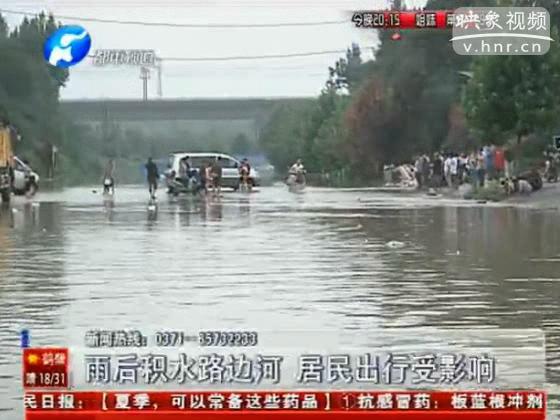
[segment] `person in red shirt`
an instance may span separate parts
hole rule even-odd
[[[497,176],[499,177],[503,176],[505,168],[505,157],[503,148],[499,147],[498,146],[495,150],[494,159],[494,167],[496,171]]]

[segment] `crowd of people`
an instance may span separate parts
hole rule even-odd
[[[505,149],[497,146],[486,146],[470,154],[446,153],[436,153],[431,158],[425,154],[417,157],[414,163],[414,173],[418,188],[438,188],[446,186],[452,188],[467,182],[476,187],[483,187],[488,180],[498,179],[509,176],[510,164],[507,158]]]
[[[559,178],[560,160],[560,147],[556,145],[546,149],[544,153],[544,165],[520,172],[516,169],[513,157],[507,149],[489,144],[469,154],[465,153],[437,153],[430,156],[426,154],[417,156],[412,164],[407,164],[398,166],[390,165],[384,167],[386,186],[393,186],[433,190],[444,187],[457,189],[464,183],[475,189],[485,187],[489,181],[499,181],[506,194],[517,193],[526,193],[538,190],[543,187],[543,182],[557,182]]]

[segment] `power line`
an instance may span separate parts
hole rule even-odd
[[[253,60],[279,59],[305,57],[325,55],[343,54],[347,53],[347,49],[341,49],[339,50],[334,50],[312,51],[296,53],[261,55],[239,56],[204,57],[156,57],[156,61],[167,62],[195,62],[230,61]],[[373,46],[369,46],[360,48],[363,50],[376,48]],[[90,54],[88,57],[95,58],[95,55]]]
[[[295,66],[264,66],[256,65],[244,66],[228,65],[227,69],[227,73],[267,72],[304,72],[312,70],[316,70],[317,65],[311,66],[307,65]],[[123,67],[111,67],[107,66],[99,67],[93,66],[78,66],[72,69],[73,74],[90,73],[95,74],[105,73],[109,74],[118,73],[136,72],[138,68],[133,66]],[[180,66],[175,67],[166,67],[167,71],[165,73],[167,76],[172,75],[177,75],[182,76],[202,73],[206,74],[209,70],[207,66],[202,68],[190,66],[182,71]],[[216,73],[223,74],[224,70],[216,69]],[[326,70],[322,73],[328,73]]]
[[[247,60],[276,59],[285,58],[306,57],[311,56],[326,55],[343,54],[347,52],[346,48],[339,50],[333,50],[315,51],[296,53],[278,54],[264,55],[242,56],[216,57],[160,57],[160,61],[177,62],[182,62],[189,61],[193,62],[198,61],[224,61]],[[365,47],[365,49],[375,48],[373,46]]]
[[[303,8],[326,9],[330,10],[343,8],[348,10],[353,9],[365,9],[373,7],[375,9],[384,9],[387,5],[381,0],[377,0],[378,4],[375,8],[372,4],[371,0],[346,0],[342,2],[339,0],[213,0],[211,3],[206,0],[158,0],[157,2],[153,0],[98,0],[94,4],[84,2],[80,4],[74,0],[57,0],[56,5],[60,7],[90,7],[94,6],[95,8],[104,7],[145,7],[152,8],[166,6],[177,8],[190,8],[197,7],[218,9],[219,7],[268,8]],[[37,2],[33,0],[13,0],[10,2],[18,7],[22,7],[36,6]]]
[[[186,28],[268,28],[314,26],[338,25],[348,23],[348,20],[324,21],[306,22],[266,23],[242,24],[217,23],[215,24],[210,23],[198,24],[191,23],[153,22],[126,20],[107,19],[87,17],[78,17],[72,16],[56,15],[56,19],[61,19],[77,21],[102,23],[126,25],[135,25],[142,26],[163,27]],[[26,12],[4,9],[0,9],[0,13],[28,16],[36,16],[37,13]]]
[[[241,73],[243,74],[250,73],[255,73],[271,75],[285,75],[287,76],[295,74],[309,76],[328,76],[328,71],[320,71],[310,72],[315,69],[306,67],[296,68],[264,68],[252,67],[254,68],[240,69],[241,68],[228,69],[228,73],[237,76]],[[102,68],[97,69],[89,68],[86,69],[80,68],[73,70],[72,75],[121,75],[127,77],[133,74],[136,75],[138,68],[131,68],[124,72],[122,68],[112,68],[114,69]],[[206,77],[218,75],[224,73],[217,71],[191,72],[193,71],[186,72],[166,71],[164,75],[167,78],[179,78],[200,77],[202,75]]]

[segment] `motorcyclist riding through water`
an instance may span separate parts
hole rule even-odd
[[[104,194],[114,194],[115,184],[115,177],[114,179],[115,171],[115,163],[113,159],[111,159],[108,164],[106,168],[104,173],[103,186]]]
[[[301,159],[298,159],[291,167],[289,171],[288,182],[287,182],[289,186],[298,185],[305,185],[305,174],[306,172]]]

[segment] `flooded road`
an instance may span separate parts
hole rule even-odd
[[[220,202],[201,203],[185,197],[171,202],[161,192],[158,214],[148,213],[145,188],[119,188],[113,207],[87,187],[37,195],[33,205],[20,199],[0,214],[0,349],[0,419],[21,419],[20,357],[18,331],[23,327],[31,329],[33,345],[62,345],[81,342],[85,329],[118,326],[157,328],[188,321],[193,328],[307,329],[317,331],[363,331],[371,328],[420,327],[458,327],[539,328],[546,332],[547,388],[554,394],[560,390],[560,208],[532,209],[502,205],[475,205],[467,202],[358,190],[310,189],[296,196],[277,186],[251,194],[225,193]]]

